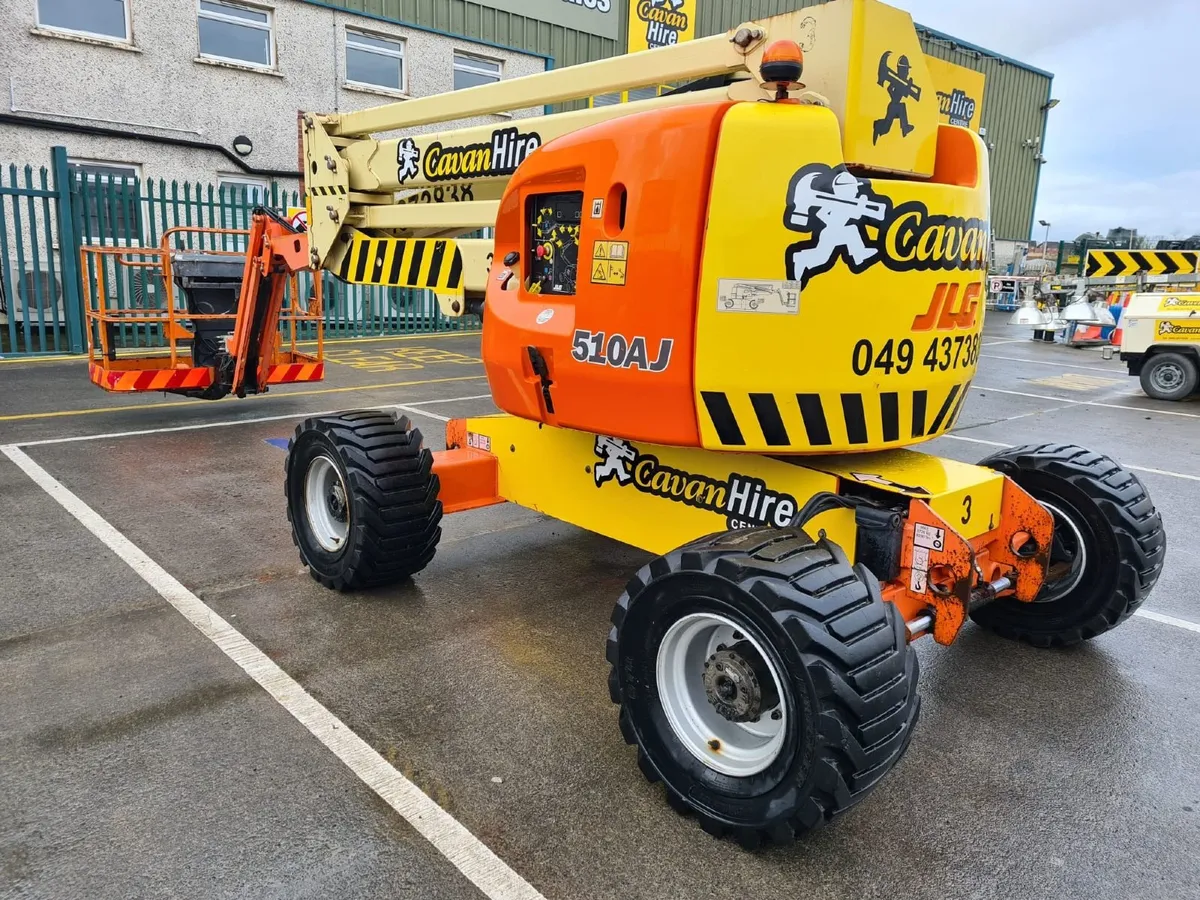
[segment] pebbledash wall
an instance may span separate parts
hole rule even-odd
[[[396,21],[401,21],[550,57],[557,68],[626,52],[629,6],[638,0],[318,0],[324,5],[333,5]],[[929,54],[986,74],[981,124],[992,154],[992,232],[997,239],[1026,240],[1031,237],[1041,168],[1044,164],[1045,138],[1052,74],[938,31],[918,26],[923,48]],[[815,5],[824,0],[696,0],[698,36],[715,35],[744,21]],[[905,0],[887,0],[903,9]]]
[[[39,26],[39,0],[5,0],[0,25],[0,76],[9,98],[0,108],[0,162],[50,166],[50,147],[65,145],[72,161],[134,168],[139,178],[185,182],[270,184],[289,190],[297,187],[297,153],[296,110],[347,111],[453,90],[455,51],[485,64],[499,64],[500,77],[508,79],[546,70],[547,58],[535,52],[508,48],[299,0],[271,0],[240,4],[244,8],[270,11],[275,53],[273,65],[265,69],[200,57],[197,0],[101,0],[108,4],[123,2],[130,21],[129,40],[103,38]],[[406,91],[402,92],[351,84],[346,76],[346,29],[403,42]],[[248,137],[254,149],[244,158],[233,151],[238,136]],[[540,108],[515,112],[514,117],[539,114]],[[122,137],[99,135],[97,131],[118,132]],[[481,121],[503,122],[506,117],[494,116]],[[55,0],[60,10],[71,4]]]

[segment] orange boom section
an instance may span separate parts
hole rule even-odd
[[[554,140],[525,161],[503,197],[496,225],[495,265],[487,290],[483,358],[495,403],[509,413],[550,424],[666,444],[696,446],[699,442],[693,386],[696,297],[712,165],[721,121],[730,104],[725,102],[635,114]]]

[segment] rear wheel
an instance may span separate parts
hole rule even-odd
[[[877,579],[861,567],[851,567],[841,549],[824,539],[815,542],[802,531],[759,528],[734,531],[704,538],[651,562],[634,577],[614,610],[607,650],[611,697],[620,707],[620,727],[626,742],[637,745],[640,769],[651,782],[663,781],[670,804],[681,812],[695,813],[703,829],[717,836],[729,835],[750,849],[764,842],[787,843],[797,834],[824,824],[865,797],[906,752],[918,714],[918,662],[897,609],[881,599]]]
[[[1154,354],[1144,363],[1140,375],[1141,386],[1146,394],[1155,399],[1174,401],[1183,400],[1196,391],[1200,377],[1195,360],[1180,353],[1166,352]]]
[[[312,576],[327,587],[343,591],[398,582],[422,570],[433,558],[440,535],[441,507],[438,476],[432,472],[432,453],[423,447],[420,430],[410,428],[409,420],[378,411],[361,411],[309,419],[299,425],[291,441],[285,466],[285,491],[293,539]]]
[[[1115,628],[1139,607],[1160,575],[1165,555],[1166,538],[1159,515],[1139,478],[1109,458],[1073,445],[1046,444],[1014,448],[989,456],[979,464],[1003,472],[1043,505],[1055,520],[1048,579],[1037,599],[1030,604],[1004,597],[972,612],[975,622],[1001,635],[1043,647],[1072,645]]]

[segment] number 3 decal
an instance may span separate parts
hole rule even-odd
[[[963,499],[964,514],[960,520],[963,525],[968,524],[971,518],[972,510],[972,497],[968,494]]]

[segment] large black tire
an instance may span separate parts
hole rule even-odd
[[[760,528],[727,532],[703,538],[650,562],[632,579],[615,607],[607,648],[611,700],[620,706],[619,724],[626,743],[637,745],[639,766],[650,782],[664,782],[668,801],[677,811],[695,814],[704,830],[718,837],[728,835],[750,850],[764,843],[789,844],[796,835],[822,825],[863,799],[906,752],[919,713],[918,661],[897,608],[881,599],[878,580],[864,568],[851,566],[841,549],[825,539],[815,542],[803,531]],[[763,648],[772,667],[781,674],[779,709],[787,712],[782,747],[767,769],[739,778],[713,769],[686,747],[665,714],[656,669],[660,646],[672,625],[687,615],[715,613],[731,620]]]
[[[1073,645],[1111,630],[1130,616],[1139,607],[1159,577],[1165,557],[1166,539],[1160,516],[1139,479],[1110,458],[1074,445],[1046,444],[1015,447],[989,456],[979,464],[1002,472],[1050,510],[1055,517],[1055,534],[1050,563],[1070,566],[1068,573],[1046,585],[1038,599],[1028,604],[1006,597],[975,610],[971,616],[978,624],[1002,636],[1042,647]]]
[[[1173,352],[1161,352],[1153,355],[1143,363],[1140,375],[1140,383],[1145,393],[1152,398],[1161,400],[1174,401],[1184,400],[1197,390],[1200,380],[1200,376],[1195,359],[1190,356]]]
[[[329,588],[344,591],[396,583],[422,570],[433,559],[441,533],[442,504],[438,498],[439,478],[432,471],[432,453],[422,446],[422,434],[405,418],[378,411],[356,411],[304,420],[297,428],[289,446],[285,469],[285,492],[293,539],[313,578]],[[337,495],[331,500],[330,515],[345,533],[338,546],[323,546],[306,498],[306,482],[318,469],[325,472]]]

